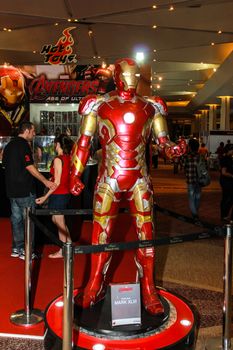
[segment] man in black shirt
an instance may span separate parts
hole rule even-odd
[[[11,257],[19,257],[23,260],[25,256],[24,249],[24,209],[27,207],[35,207],[35,187],[34,178],[36,178],[49,188],[56,188],[56,183],[47,180],[36,168],[34,164],[31,148],[29,143],[32,141],[35,136],[35,129],[33,123],[29,122],[23,122],[19,127],[19,132],[18,136],[8,143],[4,149],[2,162],[5,169],[5,175],[6,193],[10,200],[11,206],[12,244],[12,248]]]

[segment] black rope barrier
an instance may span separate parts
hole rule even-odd
[[[192,225],[203,227],[216,232],[220,234],[218,235],[221,235],[223,228],[220,226],[215,225],[210,223],[209,222],[198,219],[199,220],[194,220],[194,219],[184,215],[180,214],[168,209],[161,208],[159,205],[155,204],[154,203],[154,208],[155,210],[160,212],[165,215],[170,216],[176,219],[184,222],[188,222],[190,224],[194,224]]]
[[[35,209],[34,211],[35,215],[40,216],[60,215],[77,215],[81,216],[90,215],[94,214],[92,209],[65,209],[61,210],[47,209]]]
[[[126,242],[121,242],[105,244],[95,245],[88,245],[76,246],[74,249],[75,254],[87,254],[100,252],[119,251],[136,249],[141,248],[146,248],[155,246],[176,244],[190,241],[206,239],[223,236],[224,231],[223,227],[221,230],[216,229],[212,230],[208,230],[207,232],[186,234],[182,234],[171,237],[165,237],[156,239],[148,240],[141,240]],[[55,244],[62,248],[64,243],[57,238],[45,225],[38,220],[35,214],[30,213],[30,217],[43,233]],[[56,214],[62,214],[66,211],[71,215],[76,215],[75,213],[77,212],[81,215],[79,210],[66,209],[68,210],[56,211]],[[54,211],[43,209],[42,210],[45,215],[53,215]],[[86,212],[90,213],[92,209],[85,209],[80,212]],[[39,211],[41,216],[42,214],[39,210],[35,210],[36,215]],[[216,228],[215,226],[210,224],[210,226]],[[170,213],[175,213],[170,211]],[[179,214],[176,215],[180,216]]]

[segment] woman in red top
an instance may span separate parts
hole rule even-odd
[[[57,155],[54,159],[51,166],[50,171],[53,180],[57,185],[56,190],[49,190],[45,195],[41,197],[36,199],[36,203],[42,205],[48,198],[48,208],[51,209],[61,210],[67,208],[70,198],[69,186],[70,172],[70,153],[73,145],[73,141],[66,135],[62,134],[54,140],[55,148]],[[57,227],[58,231],[59,238],[62,242],[66,242],[71,240],[69,232],[65,222],[65,218],[64,215],[53,215],[52,220]],[[62,257],[62,249],[60,249],[54,253],[49,255],[50,258],[58,258]]]

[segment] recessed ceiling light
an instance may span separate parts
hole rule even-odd
[[[158,7],[155,5],[153,5],[152,8],[155,9]]]
[[[136,61],[141,62],[144,60],[144,52],[137,52],[136,55]]]
[[[153,27],[151,28],[156,29],[157,27],[157,25],[153,25]]]
[[[222,31],[220,30],[219,29],[218,34],[222,34]]]

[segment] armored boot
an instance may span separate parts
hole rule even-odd
[[[98,253],[92,254],[91,261],[91,273],[89,281],[85,288],[76,295],[75,299],[75,303],[79,306],[83,308],[87,308],[92,306],[104,297],[105,293],[105,288],[104,284],[105,278],[106,273],[111,260],[111,253],[101,252],[103,253]]]
[[[137,250],[136,255],[136,263],[138,268],[140,280],[141,287],[142,301],[145,308],[148,312],[154,315],[160,314],[164,313],[164,308],[159,298],[154,282],[153,273],[154,275],[154,248],[143,248]]]

